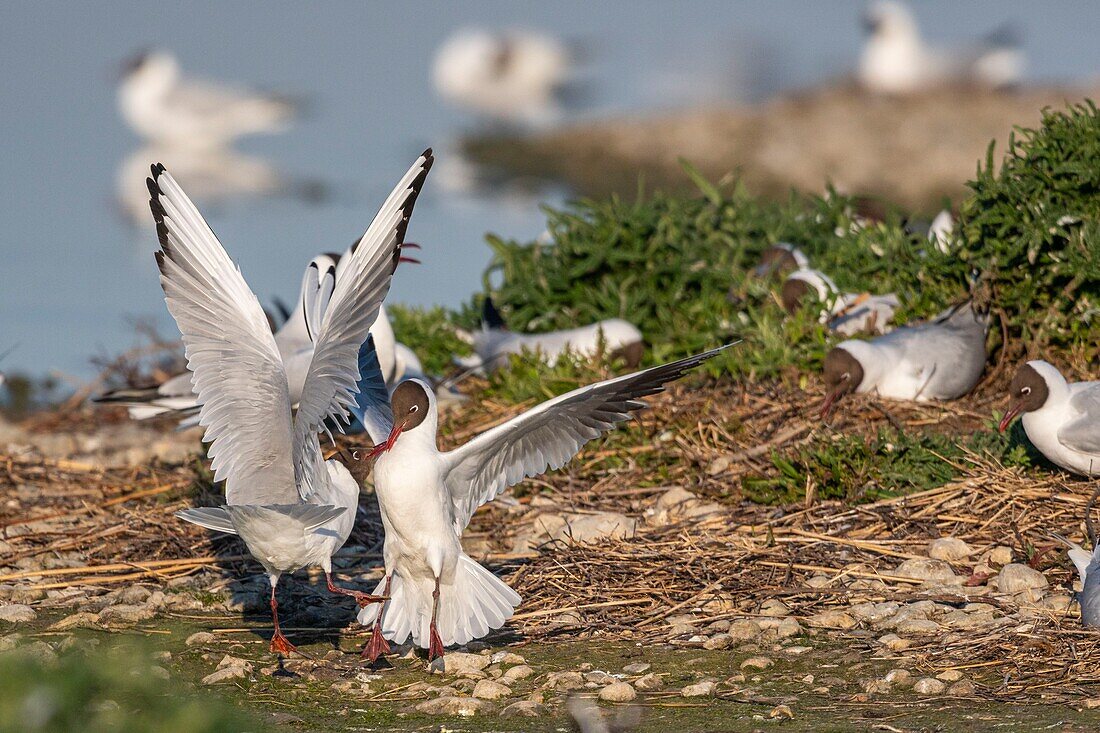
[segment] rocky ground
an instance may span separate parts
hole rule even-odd
[[[839,85],[780,96],[758,105],[672,112],[649,118],[610,119],[586,122],[529,136],[476,138],[466,142],[467,153],[478,163],[522,177],[548,178],[565,182],[581,195],[602,197],[612,193],[633,198],[640,185],[667,190],[693,188],[680,160],[688,160],[711,182],[734,173],[756,194],[785,199],[791,189],[819,195],[826,180],[843,192],[892,202],[907,211],[931,214],[941,209],[945,198],[958,202],[965,192],[964,182],[973,177],[977,161],[984,160],[991,139],[999,141],[999,157],[1014,126],[1035,126],[1044,107],[1061,108],[1095,95],[1095,89],[1029,88],[1008,93],[966,88],[947,88],[899,98],[868,94],[851,85]]]
[[[171,517],[181,507],[218,501],[193,434],[131,425],[112,413],[75,412],[3,427],[0,447],[0,650],[46,661],[67,653],[95,656],[106,646],[139,641],[133,664],[179,689],[222,694],[279,728],[303,730],[562,730],[578,719],[583,729],[693,730],[786,728],[793,730],[1095,730],[1100,723],[1100,635],[1082,630],[1071,595],[1076,576],[1048,532],[1081,537],[1081,518],[1093,486],[1040,468],[1005,467],[979,451],[957,459],[952,479],[901,495],[861,484],[843,502],[823,496],[824,487],[807,486],[799,504],[762,504],[747,500],[745,478],[777,475],[772,455],[893,427],[915,432],[929,425],[961,435],[985,430],[999,393],[991,387],[958,404],[908,407],[863,399],[851,401],[830,427],[814,419],[821,393],[781,384],[748,387],[722,384],[672,390],[634,426],[592,446],[565,470],[533,481],[478,513],[467,537],[467,550],[495,569],[525,597],[514,619],[502,632],[447,654],[443,669],[431,669],[418,651],[402,646],[380,670],[363,666],[357,652],[370,634],[354,622],[354,607],[304,574],[279,589],[289,635],[310,656],[279,661],[268,652],[267,583],[234,539],[216,539]],[[357,530],[335,564],[344,580],[367,590],[377,583],[381,529],[370,490],[363,493]],[[443,420],[444,442],[452,444],[522,408],[478,401]],[[349,440],[340,454],[359,475],[370,475]]]

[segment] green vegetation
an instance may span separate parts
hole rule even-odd
[[[1001,310],[1013,336],[1018,336],[1032,353],[1047,345],[1066,348],[1081,346],[1094,349],[1100,335],[1100,217],[1100,116],[1092,101],[1063,111],[1045,111],[1039,130],[1020,129],[1010,137],[1003,163],[995,168],[992,143],[984,167],[979,168],[976,179],[969,184],[974,193],[962,206],[960,265],[978,270],[991,290],[992,300]]]
[[[753,378],[780,376],[787,368],[815,369],[832,340],[809,311],[800,318],[786,318],[776,299],[777,285],[748,274],[764,248],[781,240],[797,245],[845,291],[897,292],[904,305],[898,321],[930,316],[971,293],[1003,319],[1010,354],[1048,344],[1076,353],[1093,347],[1100,338],[1100,247],[1090,246],[1100,233],[1100,115],[1091,103],[1045,114],[1040,128],[1014,133],[999,169],[995,164],[992,145],[971,186],[951,252],[941,253],[922,237],[906,231],[899,216],[889,214],[884,222],[866,223],[855,216],[856,202],[831,190],[823,197],[793,195],[783,204],[752,196],[730,179],[714,185],[688,167],[700,195],[639,194],[636,199],[581,200],[562,210],[547,209],[549,241],[523,242],[487,237],[494,256],[483,281],[500,280],[493,297],[513,330],[539,332],[620,316],[638,325],[650,346],[646,363],[656,363],[740,338],[745,342],[728,356],[711,364],[710,372]],[[455,324],[472,326],[481,296],[477,296],[458,313],[400,311],[396,330],[410,345],[426,347],[425,361],[443,368],[449,356],[433,349],[460,349],[444,335]],[[545,368],[530,366],[530,377],[546,377]],[[552,370],[565,382],[580,374]],[[534,394],[535,384],[517,392]]]
[[[70,652],[51,662],[44,662],[17,651],[0,657],[0,733],[35,731],[46,733],[154,733],[227,733],[262,729],[259,724],[209,692],[199,698],[180,694],[179,690],[157,674],[147,655],[127,643],[83,654]]]
[[[874,435],[839,435],[823,438],[788,455],[772,454],[771,460],[778,473],[773,476],[745,476],[741,488],[748,499],[758,503],[785,504],[802,501],[808,486],[813,486],[818,498],[853,502],[872,501],[938,487],[962,475],[968,454],[991,456],[1005,465],[1028,465],[1031,459],[1026,448],[1015,435],[997,433],[990,424],[987,430],[977,432],[960,442],[957,437],[937,432],[906,433],[893,429],[880,430]]]

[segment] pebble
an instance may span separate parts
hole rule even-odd
[[[674,624],[669,627],[668,635],[671,637],[685,636],[693,634],[696,630],[696,628],[689,624]]]
[[[665,685],[662,680],[656,673],[648,673],[634,682],[635,689],[645,692],[649,692],[659,690]]]
[[[416,711],[432,715],[454,715],[466,717],[492,712],[494,708],[492,704],[486,701],[471,697],[447,696],[421,702],[415,706]]]
[[[813,650],[813,647],[805,646],[792,646],[784,649],[784,653],[793,656],[799,656]]]
[[[703,643],[703,648],[709,650],[719,650],[726,649],[733,644],[733,639],[728,633],[721,633],[706,639]]]
[[[803,634],[803,629],[797,620],[792,617],[787,617],[782,619],[778,625],[774,630],[775,634],[780,638],[789,638],[793,636],[797,636]]]
[[[584,686],[584,681],[580,672],[572,671],[565,671],[561,672],[550,672],[542,686],[543,689],[569,690],[578,689]]]
[[[583,675],[586,682],[591,682],[600,685],[610,684],[617,681],[617,678],[603,671],[597,670],[596,671],[588,672]]]
[[[149,666],[148,672],[151,676],[162,681],[166,681],[170,679],[170,674],[166,668],[157,665]]]
[[[217,637],[212,633],[203,631],[191,634],[185,641],[185,646],[195,646],[209,644],[213,643]]]
[[[847,630],[853,628],[859,624],[854,617],[846,612],[838,610],[827,610],[813,615],[805,620],[807,625],[814,628],[840,629]]]
[[[1026,565],[1017,563],[1011,563],[1004,566],[997,578],[997,589],[1000,593],[1011,594],[1023,594],[1029,600],[1039,600],[1049,584],[1046,578],[1041,572],[1037,571]]]
[[[902,638],[895,634],[886,634],[878,639],[878,642],[891,651],[904,651],[913,645],[913,641]]]
[[[93,613],[85,612],[77,612],[58,621],[49,627],[50,630],[61,631],[77,628],[94,628],[98,627],[98,615]]]
[[[862,603],[851,606],[848,611],[859,620],[874,624],[887,619],[897,614],[900,608],[899,604],[895,602],[883,602],[881,603]]]
[[[789,706],[785,704],[780,704],[771,710],[768,717],[772,719],[788,719],[793,720],[795,716],[793,712]]]
[[[137,605],[122,604],[105,607],[98,615],[98,621],[105,625],[133,625],[150,619],[155,616],[155,609],[145,605]]]
[[[895,627],[900,633],[917,635],[928,634],[934,634],[940,632],[942,628],[939,624],[934,621],[927,619],[913,618],[900,623]]]
[[[956,576],[950,565],[942,560],[926,558],[911,558],[906,560],[897,567],[893,574],[897,576],[921,580],[932,580],[941,581],[953,580]]]
[[[763,616],[768,617],[784,617],[790,615],[790,609],[782,602],[776,599],[769,599],[761,605],[759,613]]]
[[[912,675],[908,670],[899,668],[889,671],[884,677],[885,681],[895,686],[907,686],[912,683]]]
[[[458,652],[449,653],[444,656],[444,666],[446,674],[460,674],[472,672],[480,672],[491,664],[491,658],[487,655]]]
[[[749,620],[740,620],[730,623],[726,633],[732,640],[741,641],[753,640],[759,637],[763,631],[760,623],[751,619]]]
[[[925,677],[919,680],[913,685],[913,691],[919,694],[930,695],[937,695],[941,694],[945,691],[946,687],[945,683],[937,679]]]
[[[525,664],[526,660],[523,656],[510,652],[496,652],[490,656],[491,663],[494,664],[519,665]]]
[[[964,675],[960,670],[950,669],[936,675],[936,678],[942,681],[950,683],[960,681]]]
[[[685,698],[715,696],[717,689],[717,683],[710,681],[703,681],[698,683],[683,687],[680,692],[681,696]]]
[[[525,664],[520,664],[505,671],[501,679],[507,682],[522,680],[530,677],[535,674],[535,670],[531,667]]]
[[[511,689],[501,683],[486,679],[477,682],[472,693],[473,697],[486,700],[497,700],[511,695]]]
[[[651,665],[643,662],[636,662],[624,666],[622,671],[628,674],[643,674],[651,669]]]
[[[774,665],[774,660],[767,657],[750,657],[742,662],[739,668],[743,670],[747,669],[764,670],[769,668]]]
[[[239,679],[247,677],[248,673],[244,667],[236,666],[230,666],[219,669],[203,678],[201,682],[204,685],[212,685],[235,679]]]
[[[18,653],[23,656],[27,657],[43,665],[49,665],[53,663],[57,660],[57,655],[53,648],[46,642],[39,640],[18,647]]]
[[[600,700],[608,702],[628,702],[634,700],[637,696],[635,689],[629,683],[618,681],[603,687],[600,691],[598,696]]]
[[[501,718],[507,718],[518,717],[533,718],[542,717],[548,714],[548,712],[544,705],[533,701],[526,700],[517,702],[507,706],[501,712]]]
[[[24,623],[34,621],[37,617],[37,613],[29,605],[15,604],[14,605],[0,606],[0,621],[11,623]]]
[[[947,690],[948,695],[959,697],[967,697],[974,696],[977,691],[975,685],[968,680],[961,680],[951,685]]]
[[[928,552],[929,558],[951,562],[956,562],[964,559],[971,555],[973,551],[966,542],[954,537],[943,537],[929,542]]]
[[[1004,566],[1010,564],[1013,559],[1013,552],[1011,548],[1006,546],[995,546],[988,554],[984,556],[984,560],[991,564]]]

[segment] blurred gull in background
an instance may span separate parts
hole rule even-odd
[[[151,162],[158,160],[170,168],[195,199],[208,204],[240,199],[292,194],[311,201],[324,195],[321,184],[289,181],[279,170],[262,158],[244,155],[231,147],[242,136],[286,131],[296,114],[296,106],[286,97],[182,77],[177,59],[165,51],[141,52],[125,63],[117,91],[118,111],[131,129],[145,140],[145,145],[124,158],[116,172],[116,193],[118,204],[126,218],[137,226],[146,222],[148,193],[144,182]]]
[[[1007,27],[966,48],[946,49],[927,46],[921,37],[915,18],[909,8],[898,0],[877,0],[865,11],[864,22],[869,36],[863,49],[858,72],[859,81],[868,91],[891,94],[906,94],[948,83],[962,83],[1001,88],[1019,84],[1023,73],[1025,60],[1018,41]]]
[[[573,74],[573,55],[564,43],[550,36],[528,31],[497,32],[471,28],[455,32],[438,50],[433,64],[432,77],[436,91],[446,100],[489,121],[506,124],[537,127],[557,122],[563,114],[564,94]]]

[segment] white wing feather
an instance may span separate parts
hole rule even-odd
[[[663,391],[665,385],[699,364],[719,354],[727,345],[692,357],[584,387],[548,401],[517,417],[478,436],[460,448],[444,454],[444,481],[451,496],[456,533],[461,533],[478,507],[492,500],[507,488],[529,477],[560,467],[572,459],[585,444],[629,418],[633,412],[646,407],[640,398]]]
[[[161,246],[157,258],[167,305],[181,331],[200,411],[199,424],[206,428],[204,440],[211,443],[209,451],[216,481],[225,480],[228,504],[260,504],[291,503],[297,499],[290,453],[292,442],[290,400],[284,367],[261,305],[197,209],[163,166],[156,165],[148,182],[152,209]]]
[[[341,259],[339,276],[324,315],[294,422],[294,468],[304,499],[311,492],[302,479],[311,474],[306,467],[316,453],[305,444],[316,439],[327,418],[346,421],[349,408],[353,407],[359,378],[358,355],[390,286],[414,204],[434,160],[430,149],[422,154],[393,190],[352,253]]]
[[[1086,453],[1100,453],[1100,381],[1073,385],[1080,388],[1071,396],[1070,405],[1081,414],[1058,430],[1057,438],[1062,444],[1074,450]]]

